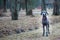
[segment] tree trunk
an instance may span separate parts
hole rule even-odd
[[[42,0],[42,10],[46,10],[45,1],[46,0]]]
[[[32,9],[28,9],[27,4],[27,0],[25,0],[26,11],[26,15],[32,15],[33,17]]]
[[[4,12],[8,11],[6,9],[6,0],[3,0],[4,4],[3,11]]]
[[[57,0],[55,0],[54,4],[53,15],[59,15],[59,6],[57,5],[59,5]]]
[[[27,0],[25,0],[25,2],[26,14],[27,16],[27,9],[28,11],[27,6]]]
[[[28,10],[26,15],[32,15],[32,9],[30,9]]]
[[[17,7],[17,0],[15,0],[15,8],[13,13],[12,11],[12,20],[18,20],[18,16]]]
[[[18,17],[17,10],[14,10],[16,11],[12,13],[12,20],[18,20]]]
[[[2,15],[2,0],[0,0],[0,18]]]

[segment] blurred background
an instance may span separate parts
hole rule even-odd
[[[60,25],[59,27],[60,23],[60,0],[0,0],[0,40],[60,40],[60,32],[59,34],[60,30]],[[42,20],[41,21],[42,17],[41,15],[40,15],[43,10],[47,11],[49,15],[47,15],[49,19],[50,25],[50,33],[48,37],[43,37],[42,34],[42,30],[43,32],[42,27],[42,22],[41,24]]]

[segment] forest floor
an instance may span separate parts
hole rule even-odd
[[[5,36],[6,37],[0,38],[0,40],[60,40],[60,16],[49,16],[49,20],[50,20],[50,34],[49,35],[47,38],[46,36],[43,37],[42,34],[41,16],[38,16],[38,17],[30,17],[30,16],[26,16],[26,17],[19,17],[19,20],[17,22],[23,22],[23,26],[25,27],[24,25],[28,25],[27,27],[32,25],[28,25],[30,23],[30,21],[32,21],[32,24],[34,28],[35,25],[39,25],[39,29],[36,30],[33,30],[33,31],[27,31],[27,32],[24,32],[19,34],[14,34],[9,36]],[[9,22],[10,21],[11,22],[11,21],[13,22],[10,17],[3,17],[3,18],[0,18],[0,23],[4,22],[3,23]],[[34,24],[36,20],[37,21],[37,24]],[[16,26],[15,24],[11,23]],[[1,24],[0,27],[1,27]],[[9,26],[9,25],[7,24]],[[4,25],[4,24],[3,24]],[[5,24],[6,25],[6,24]],[[20,25],[20,24],[19,24]],[[14,27],[13,28],[14,28]]]
[[[42,36],[42,31],[44,31],[42,30],[41,17],[40,14],[36,14],[35,17],[31,17],[31,16],[26,16],[22,14],[19,15],[19,20],[11,20],[11,17],[0,17],[0,32],[1,30],[6,30],[7,29],[7,30],[12,30],[17,28],[22,28],[27,31],[26,32],[22,32],[22,33],[16,34],[17,33],[8,36],[3,35],[4,37],[0,38],[0,40],[60,40],[60,16],[52,16],[52,15],[49,15],[48,18],[49,18],[49,22],[50,22],[50,33],[48,37],[45,36],[44,37]],[[33,28],[34,30],[31,31],[28,31],[28,28]],[[38,27],[38,29],[36,31],[34,27]],[[7,14],[8,15],[8,13]],[[7,28],[5,29],[5,28]],[[51,12],[51,11],[50,11]],[[13,33],[13,32],[12,33]]]

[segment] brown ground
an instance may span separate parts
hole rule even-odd
[[[0,38],[0,40],[60,40],[60,32],[59,34],[60,30],[60,16],[49,16],[50,24],[50,35],[47,37],[43,37],[42,34],[42,29],[41,20],[41,16],[34,17],[27,16],[23,17],[19,17],[19,20],[15,21],[13,21],[12,22],[11,17],[6,17],[0,18],[0,31],[3,30],[5,31],[8,30],[10,31],[10,29],[13,34],[9,36],[6,36],[2,34],[4,37],[2,38]],[[15,34],[14,29],[18,29],[16,28],[22,28],[26,31],[24,32],[19,34]],[[34,31],[30,31],[27,29],[32,28],[33,30]],[[38,27],[40,29],[35,30],[35,27]],[[7,33],[6,35],[8,35]]]

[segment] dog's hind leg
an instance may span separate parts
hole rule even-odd
[[[50,27],[48,23],[48,34],[50,34],[50,32],[49,27]]]

